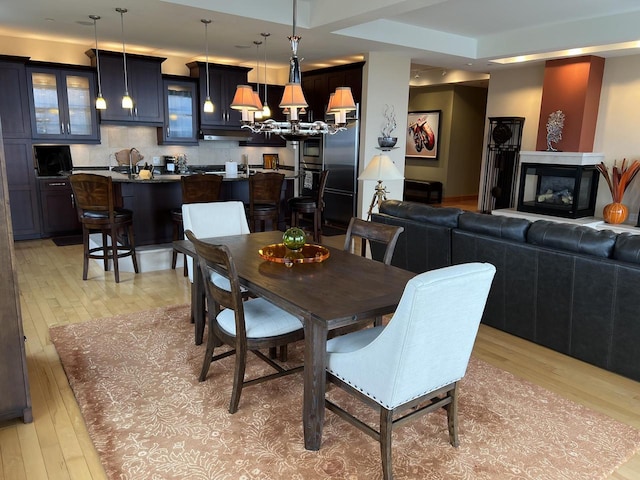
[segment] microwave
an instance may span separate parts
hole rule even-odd
[[[320,157],[321,155],[322,138],[321,136],[317,138],[308,138],[303,141],[303,157]]]

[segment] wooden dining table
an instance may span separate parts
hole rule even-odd
[[[268,300],[301,319],[305,332],[303,422],[305,449],[318,450],[321,445],[324,420],[324,401],[326,385],[326,344],[329,331],[393,312],[398,304],[406,284],[415,274],[411,272],[328,246],[330,257],[319,263],[295,264],[291,267],[263,259],[258,252],[262,247],[282,242],[282,232],[274,231],[201,239],[214,244],[224,244],[230,249],[238,274],[240,283],[253,294]],[[205,316],[203,283],[198,271],[192,286],[192,313],[196,326],[196,342],[201,342]],[[193,244],[187,240],[174,241],[174,246],[178,252],[194,257],[196,253]]]

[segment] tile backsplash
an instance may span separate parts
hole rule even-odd
[[[240,147],[237,141],[201,141],[198,146],[157,145],[156,127],[132,126],[134,127],[122,126],[102,125],[101,130],[101,144],[95,145],[76,144],[71,146],[71,153],[74,167],[87,167],[116,166],[114,153],[123,149],[135,148],[144,156],[144,160],[151,164],[154,156],[186,154],[189,165],[223,165],[228,161],[243,162],[243,155],[247,155],[249,165],[262,165],[262,153],[278,153],[280,165],[294,166],[296,151],[290,142],[286,148],[264,147]]]

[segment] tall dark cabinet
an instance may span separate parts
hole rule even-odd
[[[17,277],[15,264],[14,243],[10,209],[9,192],[6,171],[6,163],[0,125],[0,263],[2,267],[0,271],[0,392],[0,420],[12,418],[22,417],[25,423],[33,420],[28,378],[22,321]]]
[[[517,180],[519,159],[524,121],[524,117],[490,117],[489,122],[489,127],[487,143],[487,156],[484,173],[484,184],[481,202],[481,211],[486,212],[496,209],[510,208],[515,206],[515,191]]]

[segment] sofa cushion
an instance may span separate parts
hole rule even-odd
[[[458,218],[459,228],[464,230],[490,236],[502,238],[516,241],[525,242],[527,231],[530,225],[529,220],[500,216],[496,216],[471,212],[465,212]]]
[[[415,202],[395,200],[387,200],[382,203],[379,210],[381,213],[396,217],[405,218],[421,222],[425,222],[438,225],[454,228],[458,226],[458,218],[462,212],[462,209],[447,207],[434,207],[424,204]]]
[[[560,223],[544,220],[539,220],[532,223],[528,231],[527,238],[528,243],[573,252],[608,258],[611,257],[616,239],[617,234],[609,230],[597,230],[584,226],[574,225],[567,223]]]
[[[613,255],[614,259],[632,263],[640,264],[640,235],[628,233],[620,233],[617,237],[614,248]]]

